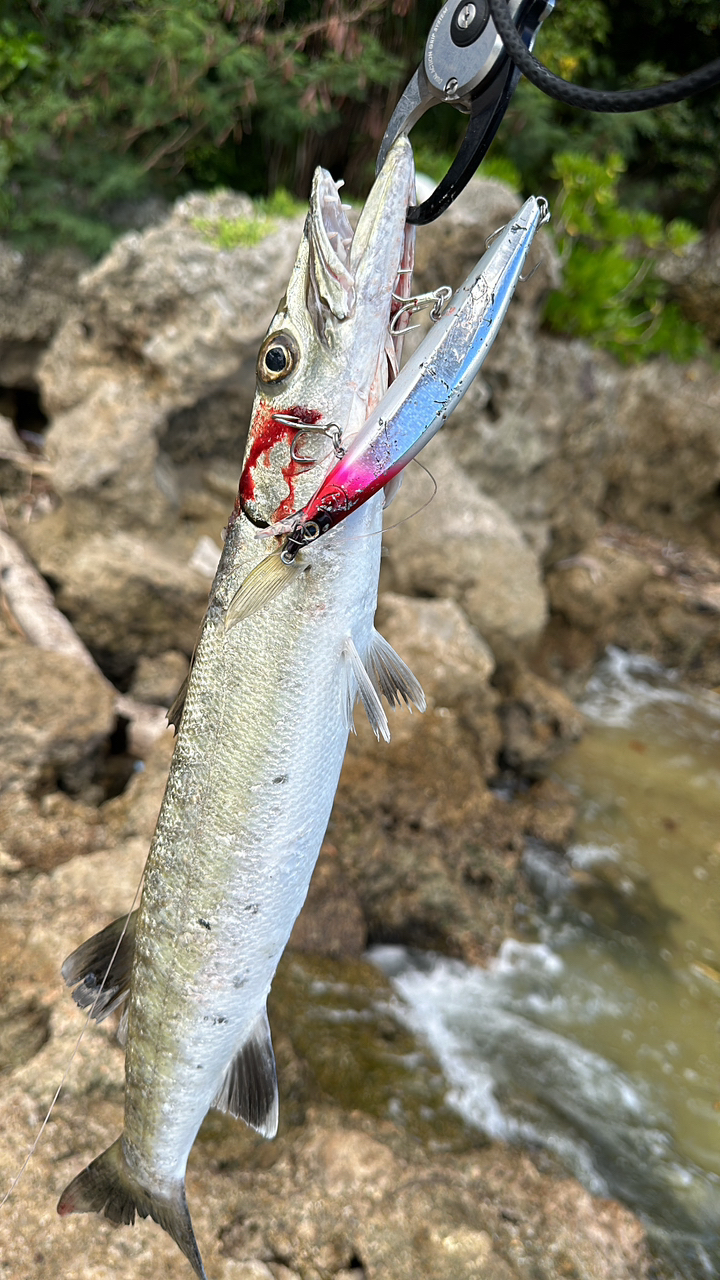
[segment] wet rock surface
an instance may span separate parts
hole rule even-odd
[[[720,682],[720,558],[700,545],[686,546],[620,525],[609,524],[577,554],[555,564],[545,578],[553,617],[536,656],[538,665],[558,679],[586,678],[592,666],[608,644],[647,654],[702,684],[715,688]]]
[[[640,1223],[620,1206],[592,1198],[549,1161],[481,1142],[448,1107],[438,1066],[394,1020],[386,981],[361,959],[368,943],[403,943],[484,964],[535,899],[528,848],[549,849],[561,872],[576,813],[572,795],[547,773],[559,750],[583,733],[583,721],[572,701],[608,642],[639,649],[709,685],[720,684],[717,615],[720,610],[718,374],[706,365],[622,368],[603,354],[540,332],[541,300],[558,273],[546,230],[543,265],[518,296],[486,368],[443,433],[423,455],[440,491],[429,507],[432,482],[413,467],[389,513],[377,624],[425,686],[427,712],[393,715],[391,744],[377,744],[359,707],[330,825],[308,899],[274,989],[272,1017],[283,1097],[283,1130],[274,1146],[255,1140],[237,1123],[211,1115],[190,1161],[189,1199],[210,1275],[232,1278],[323,1279],[634,1277],[653,1276]],[[188,667],[235,489],[253,389],[256,350],[290,272],[302,219],[288,220],[252,249],[219,247],[218,228],[253,216],[246,198],[226,195],[181,200],[162,225],[123,237],[103,261],[0,339],[0,362],[21,339],[50,420],[44,452],[23,442],[9,421],[0,437],[0,531],[19,551],[0,558],[0,1047],[3,1186],[9,1181],[69,1060],[81,1021],[58,977],[63,956],[131,904],[162,799],[174,739],[162,717]],[[172,1243],[150,1223],[118,1232],[88,1218],[57,1222],[53,1202],[69,1177],[113,1139],[121,1126],[122,1058],[108,1027],[88,1031],[41,1149],[0,1222],[0,1276],[176,1276],[184,1265]],[[459,281],[483,251],[484,238],[516,210],[518,199],[499,183],[474,183],[418,251],[418,288]],[[11,256],[0,260],[0,290],[31,268]],[[23,549],[47,581],[22,595]]]
[[[188,1175],[188,1196],[209,1275],[216,1277],[396,1280],[397,1276],[447,1278],[598,1277],[639,1279],[653,1274],[642,1228],[632,1214],[611,1201],[596,1200],[548,1161],[487,1144],[467,1130],[447,1107],[443,1082],[435,1063],[392,1018],[386,979],[365,963],[312,958],[289,953],[278,974],[270,1004],[281,1083],[282,1131],[274,1144],[265,1143],[232,1119],[211,1113],[194,1148]],[[47,875],[6,880],[0,908],[3,945],[3,979],[15,994],[3,1003],[0,1043],[6,1073],[0,1108],[4,1139],[0,1151],[3,1185],[14,1172],[73,1049],[82,1021],[59,980],[58,959],[109,916],[126,907],[144,862],[144,840],[130,840],[114,850],[77,858]],[[115,1137],[122,1124],[122,1055],[109,1029],[92,1027],[80,1046],[63,1095],[29,1170],[3,1213],[0,1269],[9,1277],[31,1280],[40,1270],[75,1280],[112,1274],[152,1278],[176,1276],[185,1265],[171,1241],[151,1222],[120,1229],[84,1216],[61,1222],[54,1213],[54,1200],[70,1176]]]

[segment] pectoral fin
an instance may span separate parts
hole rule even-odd
[[[273,1138],[277,1132],[279,1107],[275,1061],[266,1009],[264,1008],[253,1024],[249,1035],[227,1068],[222,1084],[212,1104],[214,1108],[242,1119],[251,1127],[267,1138]]]
[[[387,509],[395,499],[402,485],[404,473],[400,472],[389,481],[384,487],[383,491],[384,495],[383,510]]]
[[[245,620],[266,606],[274,599],[302,572],[303,566],[296,561],[286,565],[279,552],[275,552],[262,561],[248,574],[228,606],[225,621],[226,630]]]
[[[68,987],[73,988],[73,998],[80,1009],[92,1008],[92,1018],[100,1023],[123,1003],[129,995],[131,973],[134,954],[137,911],[119,918],[77,948],[63,963],[61,973]]]

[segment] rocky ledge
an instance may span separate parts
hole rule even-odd
[[[572,796],[547,776],[548,764],[584,727],[572,700],[608,642],[640,649],[705,684],[720,683],[719,374],[707,364],[677,367],[661,361],[627,370],[583,344],[551,337],[540,330],[541,299],[559,275],[551,238],[542,232],[540,269],[519,293],[487,366],[447,428],[423,456],[438,486],[412,467],[388,519],[378,624],[423,682],[429,702],[425,716],[395,715],[390,746],[378,745],[358,713],[325,845],[272,998],[285,1119],[277,1144],[261,1144],[236,1124],[210,1118],[192,1155],[188,1193],[211,1275],[232,1278],[384,1278],[641,1277],[654,1275],[639,1222],[620,1205],[596,1200],[545,1159],[483,1143],[447,1111],[437,1067],[390,1017],[385,981],[361,959],[368,942],[403,942],[484,963],[534,898],[520,865],[529,838],[562,853],[575,820]],[[58,978],[62,957],[132,901],[161,800],[173,741],[163,715],[186,671],[235,492],[252,394],[256,350],[289,273],[302,220],[280,223],[252,248],[226,248],[218,231],[254,217],[246,197],[226,195],[182,199],[161,226],[122,237],[103,261],[81,274],[70,259],[31,262],[10,249],[0,251],[0,292],[25,281],[24,301],[5,308],[0,344],[4,418],[0,420],[0,754],[0,1068],[4,1070],[2,1183],[15,1172],[71,1056],[82,1023]],[[177,1275],[183,1265],[173,1245],[151,1223],[115,1233],[103,1222],[55,1219],[54,1200],[70,1174],[113,1139],[121,1125],[122,1057],[106,1028],[85,1034],[58,1107],[27,1173],[0,1217],[0,1275],[33,1278],[44,1268],[68,1277]],[[419,287],[459,280],[482,252],[485,237],[517,210],[518,197],[499,183],[475,182],[418,249]],[[321,990],[345,993],[323,1020]],[[350,990],[362,1017],[343,1021]]]

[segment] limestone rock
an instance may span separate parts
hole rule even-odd
[[[107,834],[96,807],[84,803],[61,791],[52,791],[37,799],[17,787],[0,792],[0,847],[16,868],[29,867],[46,872],[63,862],[103,847]]]
[[[141,655],[134,673],[129,693],[140,702],[170,706],[188,672],[189,664],[186,655],[172,649],[152,657]]]
[[[497,695],[488,682],[495,668],[495,659],[487,644],[469,622],[459,605],[448,599],[418,599],[385,592],[380,596],[376,624],[420,681],[430,709],[451,709],[457,713],[462,723],[474,732],[483,775],[492,778],[497,770],[497,757],[500,747],[500,736],[495,710]],[[422,756],[423,720],[413,724],[413,732],[418,735],[418,754]]]
[[[253,217],[252,201],[241,195],[222,194],[182,198],[162,225],[122,236],[102,261],[81,277],[79,308],[68,319],[43,359],[40,376],[45,407],[54,417],[46,440],[56,489],[66,502],[94,500],[107,521],[157,527],[168,520],[179,503],[177,467],[183,463],[182,440],[203,433],[205,456],[227,454],[238,471],[254,387],[256,350],[286,286],[302,229],[302,218],[280,219],[268,226],[268,237],[252,247],[222,248],[224,232]]]
[[[699,547],[686,547],[619,525],[609,524],[577,555],[557,564],[546,577],[553,616],[539,653],[539,666],[560,681],[573,672],[588,674],[609,643],[650,655],[663,665],[679,669],[706,686],[715,687],[720,681],[720,558]]]
[[[47,438],[47,455],[53,466],[52,478],[55,491],[67,501],[75,496],[102,504],[107,512],[122,516],[125,523],[157,525],[168,516],[174,494],[162,485],[157,466],[157,436],[166,421],[161,407],[136,376],[120,376],[115,372],[89,393],[82,403],[55,417]]]
[[[619,614],[627,611],[635,605],[644,586],[652,576],[652,566],[624,548],[608,546],[599,538],[579,554],[559,563],[548,576],[547,581],[551,607],[563,614],[570,624],[597,634],[599,644],[605,647],[613,633],[613,623]]]
[[[439,436],[426,450],[422,459],[435,478],[439,490],[431,506],[415,516],[428,497],[429,479],[418,469],[410,469],[391,511],[392,521],[385,536],[387,563],[385,586],[407,595],[450,597],[460,604],[469,619],[497,654],[530,648],[541,632],[547,616],[546,599],[540,577],[538,559],[513,521],[495,501],[480,492],[454,460],[445,440]]]
[[[39,567],[58,584],[57,602],[90,649],[112,665],[133,662],[143,653],[151,657],[177,647],[189,656],[193,652],[198,630],[207,605],[208,580],[175,553],[173,548],[165,549],[154,540],[120,532],[109,537],[99,533],[64,543],[50,542],[45,535],[45,522],[28,526],[26,536]]]
[[[711,340],[716,343],[720,341],[720,235],[716,232],[686,248],[680,253],[667,254],[657,265],[657,273],[672,286],[674,294],[688,318],[703,326]]]
[[[714,546],[720,542],[720,518],[717,514],[716,486],[720,480],[720,375],[705,362],[683,367],[661,359],[628,368],[583,343],[531,332],[521,335],[509,328],[504,329],[482,373],[445,427],[447,445],[467,476],[502,504],[544,558],[551,563],[575,553],[595,535],[607,516],[648,532],[686,540],[688,524],[694,524]]]
[[[178,200],[169,218],[160,226],[122,237],[100,264],[84,276],[81,285],[83,296],[107,331],[121,336],[125,344],[148,362],[172,387],[203,389],[236,371],[238,350],[259,342],[286,284],[293,263],[304,218],[279,220],[268,236],[250,248],[223,249],[218,238],[222,225],[233,225],[253,217],[252,202],[245,196],[222,192],[214,196],[194,195]]]
[[[606,470],[612,450],[612,426],[624,373],[614,360],[584,344],[546,336],[535,329],[513,330],[504,327],[484,369],[446,426],[448,446],[466,475],[494,498],[515,519],[540,555],[555,559],[574,552],[595,533],[600,522],[597,512],[606,491]]]
[[[500,687],[504,696],[500,709],[500,716],[503,727],[503,757],[511,768],[533,774],[534,770],[541,769],[569,743],[580,739],[583,729],[584,718],[565,693],[525,668],[509,664],[500,675]]]
[[[93,759],[112,730],[114,719],[112,691],[100,675],[67,655],[47,652],[23,645],[4,652],[0,670],[0,752],[4,765],[1,787],[5,788],[15,779],[29,785],[43,779],[63,778],[66,786],[78,787],[87,770],[92,770]]]
[[[37,366],[40,356],[76,302],[78,295],[78,278],[86,263],[84,256],[76,250],[58,248],[42,255],[22,252],[0,242],[0,386],[33,389],[37,386]]]
[[[474,693],[478,687],[486,685],[495,668],[494,655],[481,637],[470,625],[462,610],[454,601],[447,599],[428,600],[408,597],[386,592],[380,598],[376,623],[393,645],[402,649],[403,657],[420,681],[430,705],[455,706]]]
[[[637,365],[625,376],[606,466],[607,490],[603,504],[608,517],[645,532],[686,541],[689,525],[703,527],[713,542],[720,545],[720,519],[717,514],[717,494],[720,481],[720,374],[705,362],[680,367],[665,359]]]

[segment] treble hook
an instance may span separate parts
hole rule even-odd
[[[340,459],[345,455],[345,450],[342,445],[342,433],[338,424],[330,423],[323,426],[315,426],[304,424],[298,424],[298,430],[290,445],[290,457],[294,462],[309,465],[315,465],[321,460],[315,457],[304,455],[298,451],[298,446],[302,436],[313,432],[324,435],[331,443],[336,458]],[[282,415],[275,415],[277,419]]]
[[[402,315],[412,315],[423,309],[430,308],[430,318],[434,323],[440,319],[452,294],[452,287],[443,284],[434,291],[404,299],[393,292],[392,297],[395,301],[402,304],[394,314],[389,327],[390,335],[398,336],[420,326],[416,325],[409,325],[401,329],[397,328]]]
[[[502,224],[487,236],[484,243],[487,250],[498,236],[502,234],[507,224]]]
[[[519,274],[518,280],[523,283],[528,282],[534,275],[543,263],[545,258],[541,257],[531,271],[527,275]]]

